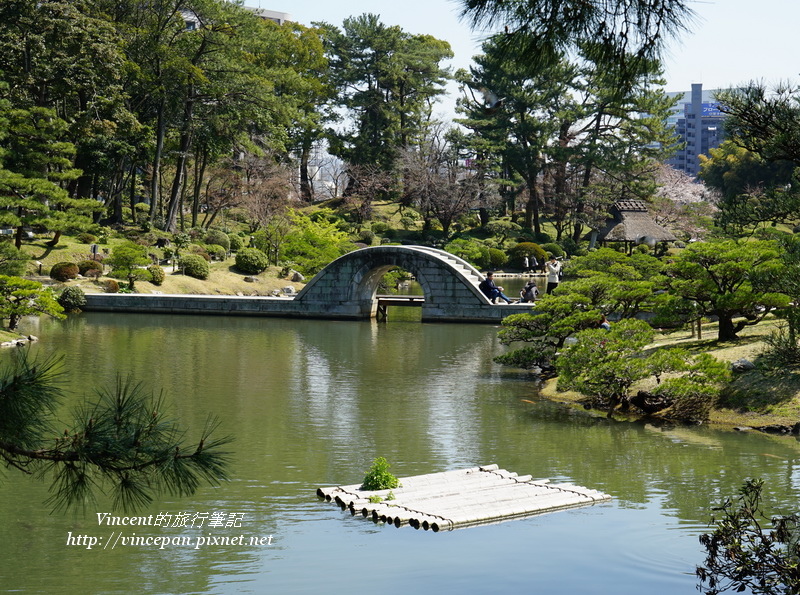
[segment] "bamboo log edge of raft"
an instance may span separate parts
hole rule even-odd
[[[493,464],[463,469],[400,478],[399,488],[383,490],[361,490],[360,484],[341,486],[321,487],[316,490],[318,497],[326,501],[336,503],[342,510],[397,527],[410,526],[416,529],[439,531],[499,522],[516,518],[593,504],[610,499],[609,495],[592,489],[565,483],[556,484],[547,479],[535,480],[529,475],[521,476]]]

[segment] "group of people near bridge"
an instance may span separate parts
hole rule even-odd
[[[534,303],[539,294],[539,291],[534,279],[530,279],[520,292],[520,299],[514,300],[505,295],[503,286],[498,286],[494,280],[494,273],[490,270],[486,275],[485,279],[479,284],[479,288],[493,304],[496,303],[498,298],[508,304],[515,303]],[[546,293],[550,293],[558,286],[561,276],[561,262],[553,255],[545,265],[545,271],[547,274],[547,282]]]

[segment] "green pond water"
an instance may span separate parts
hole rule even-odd
[[[92,593],[572,593],[696,593],[694,571],[705,555],[698,541],[716,505],[750,477],[764,477],[770,509],[786,512],[798,509],[800,448],[796,439],[700,428],[660,428],[644,423],[614,422],[537,398],[536,381],[521,371],[501,367],[491,360],[504,350],[492,325],[303,321],[259,318],[82,314],[62,322],[28,319],[26,330],[42,338],[32,349],[41,355],[62,354],[71,403],[128,374],[163,392],[183,425],[199,430],[210,412],[220,418],[222,431],[235,436],[229,482],[180,500],[167,495],[136,515],[160,519],[158,526],[111,526],[98,524],[98,513],[111,512],[103,498],[76,513],[51,514],[45,503],[48,483],[6,468],[0,482],[0,588],[3,592],[79,594]],[[507,470],[598,489],[614,497],[606,503],[495,524],[439,533],[377,525],[317,499],[316,487],[358,483],[376,456],[387,457],[396,475],[413,475],[496,463]],[[171,526],[177,519],[194,518],[195,526]],[[78,537],[98,539],[92,548]],[[162,548],[155,538],[173,540]]]

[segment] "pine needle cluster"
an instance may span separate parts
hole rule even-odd
[[[178,496],[192,495],[203,482],[215,484],[226,479],[225,468],[229,454],[222,449],[231,437],[211,437],[218,428],[218,422],[209,417],[197,442],[189,442],[183,429],[167,415],[163,395],[154,395],[132,379],[117,379],[112,387],[98,390],[96,396],[78,407],[68,428],[59,434],[52,413],[62,398],[60,360],[52,358],[42,362],[31,362],[23,351],[0,374],[0,458],[6,465],[29,474],[38,474],[52,479],[50,503],[56,511],[92,503],[97,492],[110,496],[114,507],[127,511],[142,507],[162,493]]]

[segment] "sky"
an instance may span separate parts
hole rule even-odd
[[[702,83],[704,89],[716,89],[739,85],[754,80],[762,80],[770,86],[782,81],[800,82],[800,36],[797,31],[800,20],[800,2],[789,0],[695,0],[691,5],[697,16],[687,32],[669,43],[664,59],[666,91],[689,91],[692,83]],[[344,3],[333,0],[245,0],[245,5],[288,13],[294,21],[308,26],[313,21],[324,21],[340,27],[345,18],[370,12],[378,14],[385,25],[397,25],[411,33],[426,33],[449,42],[456,56],[450,64],[454,68],[468,68],[473,55],[480,53],[480,42],[487,33],[473,32],[458,16],[461,4],[456,0],[348,0]]]

